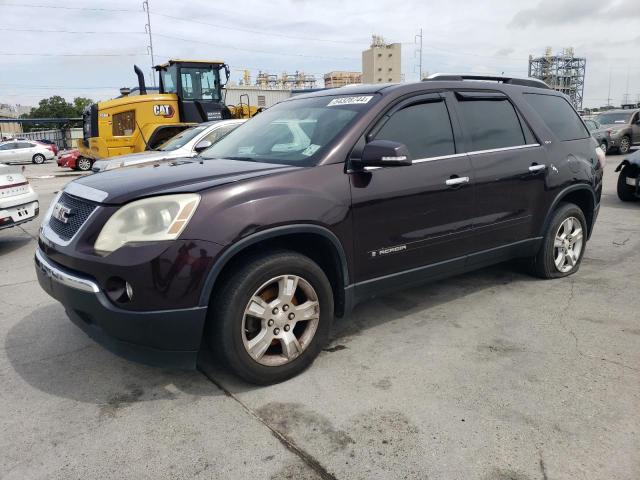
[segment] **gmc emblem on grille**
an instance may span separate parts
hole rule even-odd
[[[67,224],[69,220],[69,214],[71,213],[71,209],[57,202],[52,212],[52,216],[61,222]]]

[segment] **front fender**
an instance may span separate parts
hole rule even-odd
[[[634,153],[623,160],[618,166],[615,170],[615,172],[619,172],[621,170],[626,166],[630,165],[634,165],[640,168],[640,150]]]

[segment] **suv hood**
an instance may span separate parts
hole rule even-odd
[[[209,160],[183,158],[159,164],[144,164],[134,168],[117,169],[83,177],[69,183],[65,189],[68,193],[100,203],[113,204],[121,204],[131,200],[158,194],[196,192],[217,186],[250,178],[302,168],[276,164],[222,159]]]

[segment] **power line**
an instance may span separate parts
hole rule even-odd
[[[4,3],[1,7],[37,8],[66,10],[87,11],[114,12],[140,12],[140,10],[134,9],[110,8],[86,7],[61,6],[57,5],[28,4],[22,3],[18,4]]]
[[[73,30],[55,30],[45,29],[23,28],[4,27],[0,27],[0,31],[28,32],[31,33],[53,33],[76,34],[118,34],[116,35],[125,34],[146,34],[146,32],[138,31],[95,31],[85,30],[81,31]]]
[[[210,42],[164,34],[160,34],[156,33],[155,35],[159,37],[195,43],[214,46],[242,51],[272,55],[276,55],[319,59],[342,60],[347,60],[351,61],[356,60],[355,58],[312,55],[289,53],[274,52],[252,49],[250,49],[217,43]]]
[[[313,41],[340,44],[344,44],[345,40],[339,40],[324,38],[312,37],[289,35],[270,31],[250,29],[241,27],[234,27],[217,23],[206,22],[201,20],[154,12],[152,15],[170,19],[194,23],[224,29],[269,36],[298,40]]]
[[[0,56],[30,56],[39,57],[37,56],[46,57],[111,57],[134,56],[148,56],[148,53],[105,53],[101,54],[81,53],[35,53],[5,52],[0,52]]]

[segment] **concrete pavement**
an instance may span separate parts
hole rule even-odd
[[[258,388],[241,383],[206,360],[200,372],[186,372],[157,369],[126,362],[99,347],[68,321],[61,306],[38,288],[32,263],[38,223],[0,232],[0,423],[0,478],[209,478],[232,479],[258,478],[333,479],[408,478],[501,480],[640,479],[640,274],[640,204],[620,203],[615,193],[617,156],[609,156],[601,212],[579,273],[567,279],[540,281],[522,273],[517,264],[505,264],[376,299],[358,307],[351,318],[337,323],[331,344],[307,372],[281,385]],[[28,166],[33,185],[41,195],[42,211],[68,178],[36,178],[57,170],[57,166]]]

